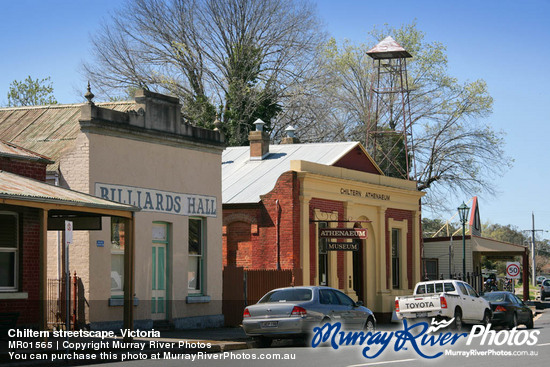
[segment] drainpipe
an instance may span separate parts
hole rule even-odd
[[[278,198],[275,203],[276,205],[276,238],[277,258],[277,270],[281,270],[280,259],[280,221],[279,223],[280,215],[280,206]]]

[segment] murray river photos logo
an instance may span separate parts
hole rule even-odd
[[[473,340],[479,338],[480,345],[511,345],[520,346],[525,344],[532,346],[538,342],[537,335],[541,332],[523,330],[519,331],[514,328],[510,331],[504,330],[497,332],[491,329],[491,325],[474,325],[469,336],[467,333],[445,332],[439,331],[451,325],[454,319],[439,322],[433,319],[431,326],[426,322],[420,322],[409,325],[406,319],[403,319],[403,330],[391,331],[343,331],[341,323],[337,322],[333,324],[327,323],[312,330],[314,334],[310,345],[315,348],[321,344],[329,342],[332,348],[337,349],[342,346],[354,345],[363,346],[362,354],[365,358],[373,359],[381,355],[388,347],[393,346],[393,351],[407,350],[411,348],[421,357],[429,359],[437,358],[444,354],[442,350],[434,353],[433,348],[454,345],[460,338],[467,338],[466,345],[470,345]]]

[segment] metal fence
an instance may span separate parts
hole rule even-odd
[[[66,277],[59,279],[47,279],[47,321],[49,329],[66,329],[67,323],[67,306]],[[70,277],[69,312],[69,327],[72,331],[78,329],[81,322],[82,311],[83,289],[81,279],[77,277],[76,272]]]

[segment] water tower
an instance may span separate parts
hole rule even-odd
[[[412,123],[410,109],[409,91],[406,59],[413,57],[389,35],[366,53],[373,59],[373,77],[371,85],[369,116],[367,123],[366,140],[366,149],[387,176],[405,179],[412,179],[411,170],[414,174],[414,161],[412,145]]]

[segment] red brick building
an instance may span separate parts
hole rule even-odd
[[[47,328],[46,303],[46,267],[47,233],[48,229],[55,229],[55,223],[69,216],[75,220],[80,216],[119,216],[125,218],[129,223],[133,223],[133,214],[138,208],[111,202],[55,186],[46,184],[46,165],[55,163],[46,157],[8,142],[0,140],[0,313],[17,314],[17,326]],[[133,314],[128,311],[128,326]],[[133,293],[130,287],[128,294]]]
[[[292,138],[284,139],[285,144],[269,145],[269,136],[260,130],[250,133],[250,147],[232,147],[225,150],[222,163],[223,211],[223,266],[234,265],[248,269],[292,269],[296,285],[327,285],[341,290],[356,300],[361,300],[382,319],[389,319],[393,310],[395,296],[410,293],[415,283],[420,280],[421,269],[420,210],[419,204],[422,193],[417,191],[415,182],[385,177],[359,142],[299,144]],[[368,239],[335,239],[320,237],[319,228],[367,228]]]

